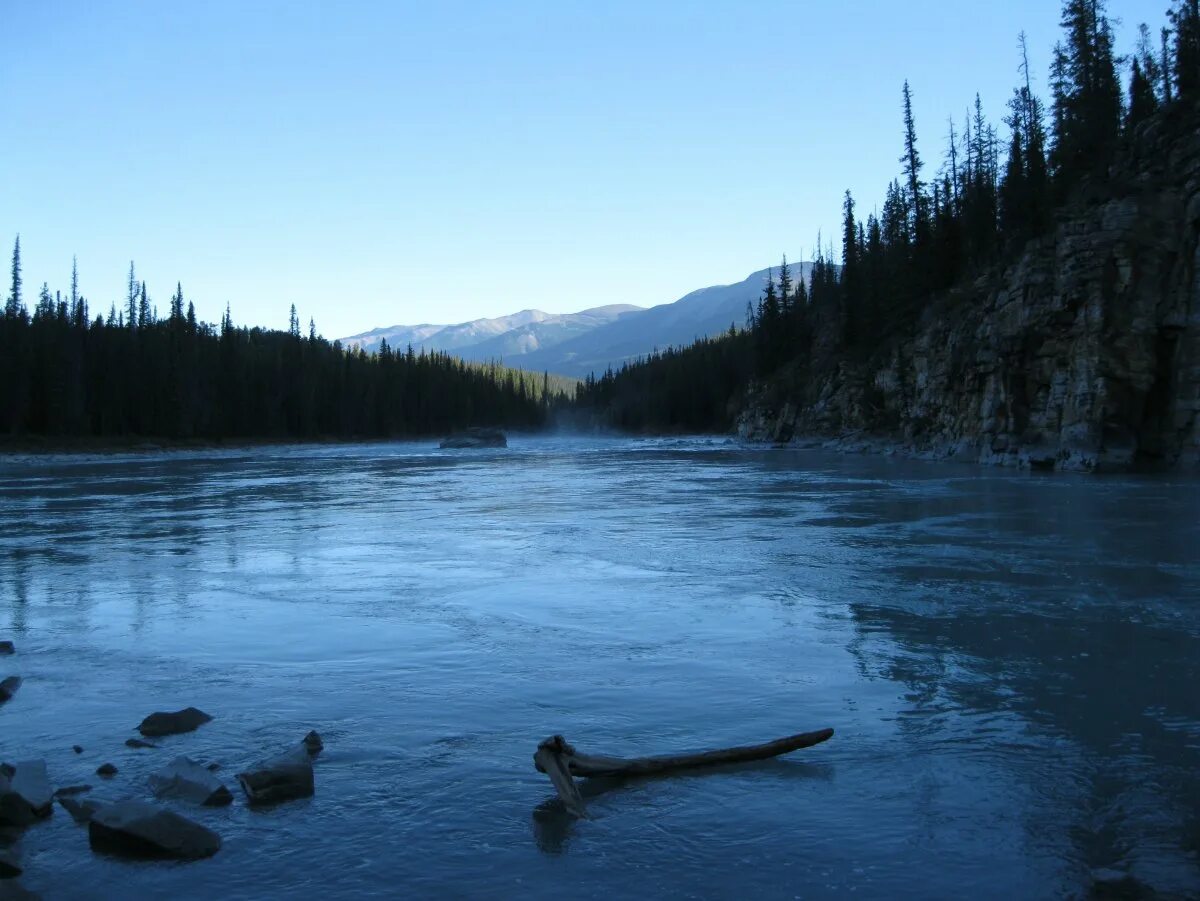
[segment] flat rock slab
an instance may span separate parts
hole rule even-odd
[[[155,749],[159,747],[154,743],[135,738],[130,738],[125,741],[125,746],[136,749]]]
[[[0,851],[0,879],[10,879],[15,878],[21,875],[23,870],[15,853],[8,851]]]
[[[0,704],[9,701],[15,694],[22,684],[22,679],[18,676],[10,676],[0,681]]]
[[[0,901],[41,901],[42,896],[25,888],[15,881],[10,879],[0,882]]]
[[[58,802],[71,816],[77,825],[85,825],[90,822],[95,813],[104,806],[100,802],[89,800],[80,802],[70,797],[59,797]]]
[[[155,712],[145,718],[138,728],[142,735],[148,737],[159,737],[169,735],[186,733],[196,730],[199,726],[211,721],[212,717],[194,707],[190,707],[174,712]]]
[[[204,766],[185,756],[181,756],[172,761],[165,767],[149,777],[149,785],[155,797],[176,799],[206,806],[223,806],[232,802],[233,798],[227,787]]]
[[[261,763],[247,771],[239,774],[237,778],[250,804],[269,804],[309,797],[314,794],[314,775],[310,755],[304,746]]]
[[[211,857],[221,848],[221,840],[218,834],[174,812],[141,801],[124,801],[103,807],[94,813],[89,823],[89,842],[94,850],[136,857],[195,860]]]
[[[49,783],[44,760],[19,762],[0,775],[0,825],[24,826],[50,815],[52,811],[53,791]]]

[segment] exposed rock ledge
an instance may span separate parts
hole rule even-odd
[[[1054,234],[1032,245],[1005,271],[954,292],[932,304],[909,336],[884,348],[866,364],[839,363],[814,377],[793,404],[771,399],[771,386],[760,387],[750,398],[737,426],[742,439],[776,441],[792,433],[820,438],[842,448],[881,449],[921,456],[1042,469],[1090,471],[1166,468],[1200,471],[1200,150],[1199,109],[1178,108],[1141,126],[1126,159],[1115,167],[1107,184],[1092,184],[1059,219]]]

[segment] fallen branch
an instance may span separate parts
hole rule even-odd
[[[534,757],[535,767],[548,775],[568,811],[577,816],[587,816],[583,798],[572,777],[623,777],[657,775],[685,769],[764,760],[824,742],[834,735],[832,728],[785,737],[762,744],[694,753],[633,758],[622,758],[581,754],[560,735],[551,736],[540,743]]]

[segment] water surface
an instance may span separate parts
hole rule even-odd
[[[1200,485],[1166,478],[1045,476],[807,451],[752,451],[718,440],[515,439],[508,450],[451,453],[422,443],[0,459],[0,633],[20,649],[0,666],[27,679],[16,699],[0,710],[0,759],[45,757],[56,784],[93,782],[95,798],[146,797],[145,776],[177,753],[221,762],[224,777],[318,729],[325,738],[314,799],[266,809],[185,810],[223,835],[218,856],[196,864],[131,863],[91,854],[83,831],[61,810],[22,839],[27,885],[51,898],[671,897],[1083,898],[1096,868],[1119,869],[1168,896],[1197,897],[1200,873]],[[774,761],[699,775],[591,786],[590,821],[570,822],[530,760],[538,740],[559,731],[585,752],[639,754],[744,743],[827,726],[838,730],[830,743]],[[215,715],[213,722],[152,752],[123,747],[144,714],[189,704]],[[121,770],[108,784],[91,775],[106,760]]]

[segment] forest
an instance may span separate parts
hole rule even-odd
[[[660,352],[579,384],[575,397],[579,415],[601,425],[636,431],[729,431],[752,383],[771,385],[780,396],[799,396],[806,382],[846,361],[860,361],[909,334],[934,300],[956,286],[993,273],[1018,256],[1028,243],[1052,232],[1057,213],[1082,197],[1104,192],[1109,172],[1139,129],[1158,116],[1174,115],[1197,128],[1200,93],[1200,0],[1175,0],[1157,34],[1142,23],[1136,48],[1119,56],[1105,0],[1064,0],[1061,17],[1062,37],[1052,53],[1049,105],[1033,89],[1024,34],[1018,38],[1017,79],[1000,124],[988,119],[979,96],[962,122],[949,121],[943,158],[934,173],[920,149],[908,82],[901,91],[903,134],[900,174],[887,186],[879,215],[859,216],[857,199],[845,192],[837,246],[817,239],[810,282],[793,278],[785,258],[741,326],[735,322],[726,336]]]
[[[319,337],[311,319],[305,336],[293,305],[288,331],[236,326],[228,309],[218,327],[199,321],[178,284],[162,317],[131,263],[124,307],[93,318],[73,264],[69,292],[52,294],[44,283],[31,314],[23,301],[20,236],[14,242],[10,290],[0,324],[0,436],[18,440],[29,437],[124,440],[143,438],[183,440],[373,438],[434,436],[472,425],[536,428],[545,423],[551,402],[562,402],[573,381],[504,368],[498,364],[469,364],[448,355],[390,348],[385,342],[377,354],[367,355]]]

